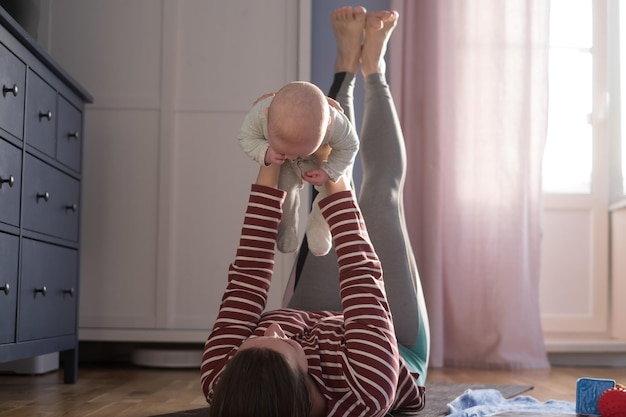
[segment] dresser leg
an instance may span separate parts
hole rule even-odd
[[[78,349],[77,347],[74,349],[68,350],[61,352],[63,362],[64,374],[64,384],[72,384],[76,383],[77,379],[78,363]]]

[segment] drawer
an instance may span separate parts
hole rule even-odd
[[[19,227],[21,178],[21,164],[22,154],[21,150],[0,138],[0,222],[7,223]]]
[[[22,244],[22,270],[20,286],[20,298],[18,336],[18,341],[24,341],[57,336],[74,334],[76,330],[77,304],[78,254],[76,250],[24,238]]]
[[[29,154],[26,154],[24,159],[23,204],[22,227],[34,231],[43,233],[73,241],[78,241],[79,206],[78,208],[80,187],[79,182],[75,179],[50,166]]]
[[[15,323],[17,308],[17,295],[18,257],[19,237],[9,234],[0,232],[0,252],[2,255],[2,262],[0,262],[0,344],[15,342]]]
[[[56,149],[56,122],[57,118],[56,97],[56,91],[32,70],[28,70],[28,74],[27,83],[28,87],[26,105],[25,128],[25,142],[52,157],[55,157]]]
[[[82,112],[61,96],[59,96],[58,105],[57,153],[57,160],[79,173],[80,172],[82,139],[81,137],[82,127]]]
[[[9,51],[4,45],[0,44],[0,85],[2,88],[2,94],[0,97],[0,128],[8,132],[17,138],[22,139],[23,132],[25,80],[26,68],[25,64]]]

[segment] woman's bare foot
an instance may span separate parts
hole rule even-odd
[[[386,65],[384,56],[386,52],[388,41],[398,21],[399,15],[397,11],[378,11],[376,12],[367,13],[365,28],[365,35],[361,53],[361,69],[364,76],[374,73],[384,73],[386,69]]]
[[[335,62],[335,72],[349,72],[355,74],[358,70],[361,52],[361,47],[363,31],[366,18],[366,9],[360,6],[355,7],[344,7],[337,9],[332,13],[331,22],[337,45],[337,54]]]

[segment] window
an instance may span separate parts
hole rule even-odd
[[[610,182],[610,197],[612,201],[623,200],[626,195],[626,5],[618,0],[551,0],[550,21],[549,78],[549,101],[548,132],[544,154],[542,183],[544,194],[577,195],[591,195],[594,181]],[[598,122],[608,124],[608,128],[597,128]]]
[[[587,194],[591,192],[592,176],[592,157],[593,141],[592,130],[593,61],[592,0],[551,0],[550,23],[549,76],[549,101],[548,130],[543,163],[543,192],[550,194]]]

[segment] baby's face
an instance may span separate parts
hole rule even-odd
[[[277,135],[273,135],[269,134],[268,143],[274,152],[279,154],[284,155],[285,159],[294,160],[300,158],[305,158],[313,154],[318,149],[321,139],[316,137],[308,138],[302,136],[288,137],[280,137]]]

